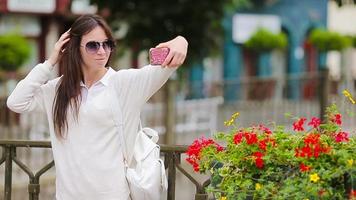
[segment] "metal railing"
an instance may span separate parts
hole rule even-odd
[[[0,167],[4,162],[5,166],[5,173],[4,196],[3,195],[4,200],[11,200],[12,184],[12,178],[13,162],[22,170],[27,174],[29,178],[28,189],[29,196],[29,200],[38,200],[40,191],[40,177],[55,165],[53,160],[44,166],[36,172],[30,171],[32,170],[18,158],[16,153],[18,148],[51,148],[51,143],[48,141],[40,141],[18,140],[0,140],[0,146],[3,148],[2,155],[0,158]],[[178,145],[161,145],[161,152],[164,156],[165,166],[168,171],[168,183],[167,200],[174,200],[176,196],[175,191],[176,175],[177,169],[193,183],[196,187],[195,200],[208,200],[208,195],[205,191],[205,187],[210,183],[209,179],[201,183],[197,180],[190,174],[181,166],[181,154],[185,152],[188,146]]]

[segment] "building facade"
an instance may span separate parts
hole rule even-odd
[[[303,0],[279,0],[277,1],[265,1],[266,3],[251,10],[247,10],[237,11],[232,15],[226,17],[224,24],[226,32],[224,47],[224,63],[223,68],[224,80],[231,80],[251,76],[271,76],[284,77],[288,75],[298,74],[305,71],[309,72],[316,71],[319,65],[324,65],[317,62],[315,51],[307,41],[307,38],[311,30],[315,28],[326,28],[327,22],[327,6],[328,0],[319,0],[315,1]],[[277,28],[288,36],[288,47],[284,51],[279,69],[273,69],[271,62],[269,62],[271,55],[263,56],[259,58],[249,56],[242,43],[238,43],[238,41],[234,41],[234,32],[239,29],[245,29],[245,27],[234,26],[233,18],[238,14],[247,14],[255,16],[262,16],[263,19],[252,19],[250,24],[256,24],[256,27],[247,27],[253,30],[258,27],[259,23],[265,28],[273,27],[274,23],[264,22],[263,16],[273,16],[279,21]],[[297,99],[303,96],[303,92],[298,86],[298,82],[290,82],[288,90],[288,97]],[[258,62],[264,63],[266,68],[271,68],[265,73],[258,72],[258,68],[256,73],[249,73],[251,67],[248,63],[256,59],[262,59]],[[238,94],[230,91],[225,91],[225,98],[230,99],[239,98]],[[235,90],[239,88],[233,87],[226,89]]]
[[[191,98],[201,98],[218,93],[224,96],[226,101],[233,100],[260,100],[273,98],[278,99],[285,98],[298,100],[303,99],[313,99],[317,97],[319,72],[325,68],[329,69],[332,82],[332,92],[339,95],[343,89],[355,90],[356,70],[356,57],[355,48],[349,48],[340,52],[319,53],[316,49],[308,40],[309,35],[314,29],[321,28],[336,32],[343,35],[356,36],[356,26],[349,21],[356,17],[356,6],[352,4],[338,7],[334,1],[326,0],[264,0],[252,9],[237,10],[227,15],[223,23],[225,30],[224,50],[221,56],[221,62],[211,62],[207,64],[198,64],[190,69],[191,93]],[[288,44],[286,49],[256,54],[245,48],[244,44],[247,40],[258,28],[263,28],[275,33],[283,33],[287,36]],[[219,87],[223,92],[205,92],[215,87],[208,83],[217,80],[221,82]],[[220,74],[217,76],[209,76],[212,74]]]

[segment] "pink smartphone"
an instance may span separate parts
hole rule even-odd
[[[150,64],[153,65],[161,65],[164,61],[168,54],[170,49],[165,47],[163,48],[151,48],[149,51]]]

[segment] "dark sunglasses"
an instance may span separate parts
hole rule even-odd
[[[90,41],[85,44],[85,48],[88,54],[93,54],[97,53],[101,46],[102,46],[106,53],[112,52],[115,47],[115,43],[111,40],[107,40],[103,42],[91,41]]]

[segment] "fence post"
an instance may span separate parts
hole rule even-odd
[[[330,87],[329,74],[329,70],[327,67],[323,67],[320,69],[319,88],[319,98],[320,114],[320,118],[322,122],[325,122],[325,110],[329,103],[329,93]]]
[[[176,108],[175,104],[176,88],[176,80],[170,79],[169,78],[166,85],[165,98],[166,103],[165,104],[165,120],[164,118],[166,131],[165,134],[165,139],[164,143],[170,145],[174,144],[175,140],[175,124]]]
[[[5,185],[4,196],[4,200],[11,200],[12,181],[12,158],[14,154],[15,150],[16,147],[13,147],[9,145],[10,146],[5,146],[4,151],[5,149],[5,154],[6,158],[5,163]]]
[[[169,153],[165,154],[165,163],[167,164],[168,170],[168,185],[167,196],[167,200],[175,200],[175,191],[176,173],[176,169],[175,165],[176,161],[176,154],[173,152],[167,152]]]

